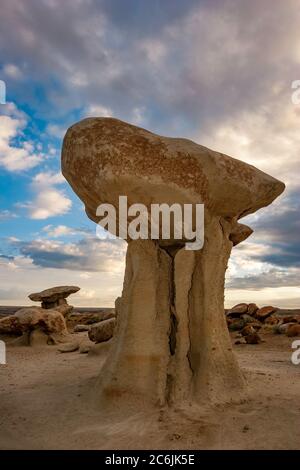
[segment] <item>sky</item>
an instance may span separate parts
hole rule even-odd
[[[0,305],[29,305],[28,294],[56,285],[78,285],[82,289],[69,300],[77,306],[110,307],[121,293],[124,271],[126,243],[120,240],[98,240],[94,225],[87,217],[82,204],[61,175],[60,154],[63,135],[71,124],[87,116],[114,116],[163,135],[184,137],[249,163],[285,182],[286,190],[273,204],[242,220],[254,229],[253,235],[233,250],[226,277],[226,307],[241,302],[255,302],[259,305],[269,304],[289,308],[300,308],[300,176],[300,104],[293,99],[292,83],[300,78],[300,4],[298,0],[159,0],[1,0],[0,13],[0,79],[6,83],[6,103],[0,105]]]

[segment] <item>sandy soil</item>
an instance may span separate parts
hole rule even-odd
[[[240,364],[248,383],[248,399],[241,403],[216,406],[212,408],[163,410],[142,416],[137,414],[121,420],[103,418],[103,410],[95,409],[88,397],[107,354],[105,350],[99,355],[87,355],[76,352],[61,354],[54,345],[38,348],[7,346],[7,365],[0,365],[0,449],[232,449],[300,449],[300,367],[291,363],[291,339],[281,335],[265,334],[261,345],[234,345]]]

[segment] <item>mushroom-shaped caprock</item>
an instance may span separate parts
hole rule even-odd
[[[152,203],[204,203],[211,213],[225,217],[242,217],[270,204],[284,189],[284,184],[252,166],[226,155],[211,150],[186,139],[162,137],[140,128],[113,118],[88,118],[70,127],[64,139],[62,158],[62,172],[80,198],[84,201],[88,217],[97,222],[96,209],[100,203],[110,203],[118,206],[118,195],[127,195],[129,204],[142,203],[148,206]]]
[[[50,308],[54,308],[63,305],[67,304],[66,298],[70,296],[70,295],[79,291],[81,287],[73,286],[58,286],[49,288],[37,293],[33,293],[28,296],[30,300],[37,302],[41,302],[43,308],[49,309]]]
[[[231,249],[252,233],[250,228],[237,222],[240,218],[270,204],[284,189],[284,184],[250,165],[185,139],[163,137],[113,118],[90,118],[75,124],[68,130],[64,140],[62,155],[62,173],[85,205],[87,215],[96,222],[100,221],[95,212],[101,203],[110,203],[118,210],[119,196],[127,196],[129,205],[136,203],[145,205],[150,212],[150,204],[205,204],[204,245],[200,251],[187,251],[172,240],[167,248],[160,240],[129,240],[122,297],[118,304],[118,317],[110,355],[101,372],[98,389],[102,403],[137,408],[139,404],[168,405],[185,401],[192,402],[223,401],[242,398],[244,381],[233,353],[224,315],[224,277]]]

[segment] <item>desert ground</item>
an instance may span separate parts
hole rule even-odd
[[[91,392],[109,351],[109,345],[95,345],[88,354],[81,354],[77,351],[61,354],[56,346],[14,346],[9,343],[13,340],[6,336],[0,337],[7,342],[7,365],[0,365],[0,449],[300,449],[300,367],[291,363],[291,344],[293,340],[285,335],[275,335],[267,332],[259,332],[263,341],[259,344],[236,344],[237,332],[231,332],[234,349],[248,386],[248,396],[241,402],[189,409],[159,409],[154,413],[142,415],[133,414],[125,419],[114,416],[105,416],[102,410],[96,407],[91,397]],[[86,342],[87,331],[75,335]]]

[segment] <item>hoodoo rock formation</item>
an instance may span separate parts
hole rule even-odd
[[[76,286],[57,286],[42,291],[37,293],[33,293],[28,296],[31,301],[41,302],[41,307],[45,309],[56,309],[60,311],[64,316],[72,311],[73,307],[68,304],[66,298],[72,294],[77,292],[81,289]]]
[[[109,356],[101,372],[98,383],[99,396],[105,405],[124,406],[179,404],[185,402],[228,401],[242,396],[244,382],[233,352],[224,314],[224,277],[232,247],[247,238],[253,230],[238,223],[239,219],[271,203],[284,189],[284,184],[250,165],[204,147],[186,139],[161,137],[145,130],[113,118],[94,118],[81,121],[68,130],[64,140],[62,155],[62,172],[72,187],[84,203],[88,217],[98,223],[96,212],[99,203],[111,203],[117,209],[119,195],[127,196],[129,205],[142,202],[149,210],[152,203],[205,204],[205,238],[202,250],[190,251],[185,249],[185,239],[155,240],[148,239],[128,240],[125,277],[122,296],[118,303],[117,323]]]

